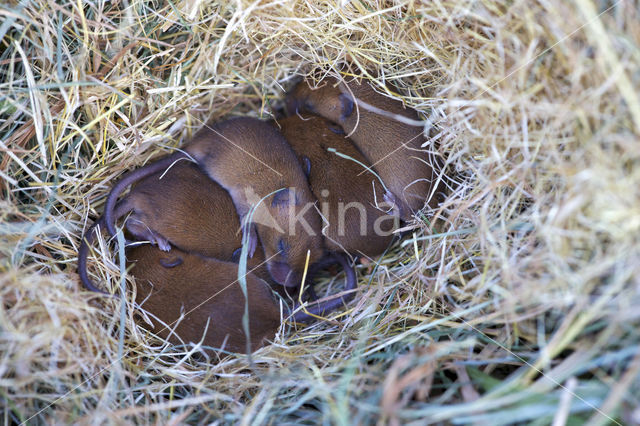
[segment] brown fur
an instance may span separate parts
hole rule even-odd
[[[358,148],[370,162],[392,194],[389,198],[399,203],[401,217],[406,220],[410,218],[412,213],[421,209],[431,194],[432,184],[437,179],[437,171],[427,164],[427,155],[422,151],[418,151],[425,140],[422,134],[423,127],[409,125],[389,117],[369,111],[362,107],[356,107],[358,99],[387,112],[415,120],[420,120],[415,110],[404,107],[402,103],[379,94],[367,83],[354,80],[350,82],[338,84],[335,79],[330,79],[324,86],[314,90],[304,81],[298,84],[287,97],[288,113],[294,114],[298,111],[308,111],[319,115],[340,124]],[[432,196],[429,200],[429,205],[433,208],[438,197]]]
[[[208,259],[174,249],[169,254],[147,245],[134,248],[128,254],[129,259],[135,263],[131,272],[136,277],[137,291],[136,301],[147,311],[161,320],[152,319],[152,331],[166,338],[170,332],[161,322],[173,327],[183,312],[185,316],[175,329],[177,335],[173,334],[168,339],[174,343],[200,342],[209,321],[203,344],[214,348],[223,348],[235,352],[246,352],[246,337],[242,325],[242,318],[244,313],[245,299],[238,281],[236,264],[213,259]],[[256,350],[264,344],[265,340],[273,338],[281,322],[279,306],[267,284],[252,274],[246,276],[249,311],[249,322],[251,349]]]
[[[364,170],[362,166],[348,159],[342,158],[326,149],[332,148],[365,164],[369,163],[348,138],[335,132],[341,127],[321,117],[312,115],[299,116],[295,115],[278,121],[282,133],[298,156],[304,169],[310,164],[308,179],[312,190],[319,202],[320,210],[328,223],[324,223],[325,246],[332,251],[344,250],[354,255],[375,256],[383,252],[393,237],[389,232],[393,230],[396,219],[375,207],[374,189],[381,208],[385,207],[382,198],[384,190],[375,176],[369,173],[359,174]],[[380,227],[385,235],[378,235],[373,228],[376,221],[380,221]],[[364,207],[364,232],[361,232],[361,213],[357,206]],[[344,208],[344,216],[339,211],[351,203],[357,203],[356,207]],[[343,216],[344,223],[340,223],[339,216]]]

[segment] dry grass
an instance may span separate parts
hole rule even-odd
[[[640,278],[640,6],[634,1],[525,1],[351,2],[342,6],[308,1],[217,4],[207,0],[89,2],[39,0],[0,6],[0,174],[2,189],[0,236],[0,412],[4,422],[113,422],[334,423],[403,422],[568,423],[640,422]],[[274,344],[255,353],[251,364],[240,355],[206,361],[193,349],[166,346],[133,323],[133,306],[82,291],[74,268],[80,236],[102,210],[108,188],[120,174],[182,143],[207,120],[246,114],[267,118],[277,113],[283,94],[296,75],[306,75],[319,68],[332,75],[365,74],[383,91],[382,81],[396,85],[398,92],[387,92],[424,112],[437,135],[433,147],[448,162],[452,191],[443,207],[411,225],[417,236],[418,257],[411,238],[397,245],[371,267],[360,270],[360,297],[340,321],[281,331]],[[116,288],[125,284],[114,243],[100,241],[91,274]]]

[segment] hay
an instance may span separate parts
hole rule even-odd
[[[640,422],[640,313],[640,101],[640,7],[629,0],[599,3],[588,0],[540,2],[351,2],[340,5],[317,3],[175,1],[159,6],[154,2],[82,2],[42,0],[0,5],[0,175],[2,190],[0,237],[0,409],[4,422],[169,422],[280,423],[457,422],[514,423]],[[102,210],[107,190],[120,174],[180,145],[205,121],[246,114],[266,119],[278,113],[283,95],[295,78],[321,69],[312,76],[365,74],[379,90],[424,112],[436,144],[427,147],[446,159],[451,191],[443,207],[408,226],[415,233],[360,271],[360,297],[338,321],[280,331],[274,344],[257,352],[249,365],[246,357],[223,355],[210,361],[194,354],[198,348],[168,346],[134,323],[133,282],[124,283],[112,241],[100,240],[91,261],[94,280],[128,288],[127,305],[82,291],[74,268],[80,236]]]

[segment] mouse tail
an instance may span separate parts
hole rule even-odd
[[[119,182],[115,184],[109,193],[106,203],[103,217],[108,233],[112,236],[116,235],[115,222],[117,219],[116,204],[121,194],[131,185],[142,179],[151,175],[165,170],[178,160],[189,158],[184,152],[177,152],[153,162],[141,168],[126,173]]]
[[[317,267],[323,267],[335,263],[339,263],[344,269],[346,276],[344,291],[349,293],[332,299],[307,306],[305,310],[301,310],[293,315],[292,319],[297,322],[307,322],[318,319],[320,317],[342,307],[354,298],[357,284],[356,274],[354,268],[349,263],[347,258],[343,255],[338,253],[334,253],[319,263]],[[300,306],[295,305],[294,310]]]
[[[104,216],[101,216],[88,230],[82,238],[78,253],[78,272],[81,281],[85,288],[91,291],[106,294],[106,292],[96,287],[94,283],[90,279],[87,272],[87,260],[90,248],[90,245],[94,242],[95,231],[100,229],[99,226],[104,224]]]

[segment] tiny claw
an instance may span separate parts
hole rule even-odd
[[[161,251],[163,251],[167,252],[171,250],[171,246],[168,240],[167,240],[163,237],[155,233],[153,241],[158,247]]]
[[[249,223],[248,228],[245,228],[245,231],[248,232],[248,240],[247,238],[248,245],[247,250],[248,248],[248,258],[252,258],[254,255],[257,248],[258,240],[257,234],[255,228],[255,226]]]

